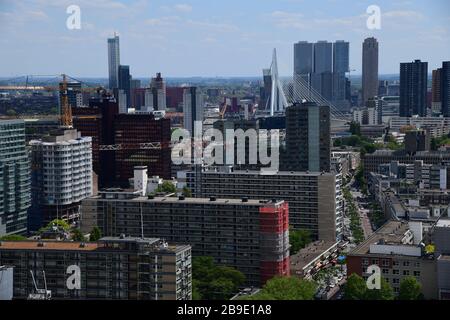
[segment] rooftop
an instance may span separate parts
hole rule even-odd
[[[386,223],[379,229],[370,236],[370,237],[360,244],[350,252],[350,255],[364,255],[369,253],[370,245],[375,244],[382,242],[385,244],[403,245],[402,241],[404,238],[405,234],[409,229],[408,223],[401,221],[395,221],[393,220]]]

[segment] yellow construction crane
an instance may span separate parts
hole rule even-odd
[[[60,83],[59,88],[61,99],[61,125],[64,127],[68,128],[72,128],[73,127],[73,123],[72,110],[70,105],[69,105],[67,93],[67,79],[65,74],[62,74],[63,79],[64,80]]]

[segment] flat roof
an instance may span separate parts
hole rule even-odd
[[[270,175],[277,176],[281,175],[298,176],[335,176],[336,174],[329,172],[309,172],[287,171],[278,171],[274,174],[267,170],[234,170],[226,171],[226,169],[219,169],[215,170],[212,168],[207,168],[202,171],[202,173],[228,174],[242,174],[268,176],[272,176]]]
[[[402,245],[401,241],[404,237],[404,235],[409,229],[408,223],[401,221],[397,221],[391,220],[386,223],[379,229],[363,242],[361,243],[350,252],[349,255],[364,255],[369,253],[370,245],[378,243],[380,240],[384,240],[386,244],[393,244]]]
[[[450,219],[439,219],[436,225],[436,227],[443,227],[450,228]]]
[[[144,202],[151,203],[155,202],[176,203],[182,203],[205,204],[224,204],[241,205],[262,206],[266,206],[271,205],[275,206],[284,203],[285,201],[280,199],[276,199],[276,203],[270,200],[264,200],[248,199],[244,203],[241,198],[218,198],[216,197],[214,201],[209,198],[202,198],[186,197],[183,199],[179,199],[179,197],[172,197],[156,196],[150,199],[146,196],[137,196],[132,198],[126,199],[115,198],[113,199],[104,198],[100,195],[95,196],[86,199],[102,199],[110,201],[127,201]],[[120,191],[115,191],[111,192],[120,194]],[[108,193],[108,191],[104,191],[101,193]],[[137,194],[134,191],[133,194]]]
[[[76,251],[91,251],[99,249],[101,246],[97,243],[85,243],[84,246],[80,246],[81,242],[57,241],[34,241],[25,240],[23,241],[0,241],[0,250],[8,249],[15,250],[53,250]],[[43,246],[39,246],[38,243],[43,243]]]
[[[311,243],[297,253],[290,256],[290,260],[291,270],[299,271],[309,264],[313,261],[321,257],[324,253],[328,251],[337,245],[337,242],[329,241],[325,241],[316,241]]]

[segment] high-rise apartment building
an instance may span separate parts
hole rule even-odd
[[[439,112],[441,112],[442,104],[441,89],[442,83],[441,78],[442,68],[437,68],[436,70],[432,70],[432,86],[431,90],[432,96],[432,110],[439,110]]]
[[[246,196],[252,199],[283,199],[289,203],[289,224],[295,229],[309,230],[315,240],[335,241],[341,238],[343,217],[342,175],[333,173],[309,172],[279,171],[275,174],[266,174],[262,171],[250,170],[234,170],[230,167],[213,167],[193,170],[186,172],[187,187],[192,190],[193,195],[197,197],[221,197],[239,199]]]
[[[265,201],[242,199],[163,197],[143,197],[139,190],[132,192],[116,190],[101,191],[98,196],[85,199],[82,206],[83,215],[82,230],[88,230],[97,224],[104,235],[127,234],[138,237],[142,233],[146,236],[153,235],[174,243],[190,243],[193,256],[212,256],[218,264],[236,268],[245,274],[248,285],[259,286],[274,276],[289,275],[289,238],[288,234],[289,214],[288,204],[281,200]]]
[[[378,57],[379,59],[378,43],[377,39],[372,37],[364,40],[362,48],[362,105],[365,106],[368,100],[378,95]]]
[[[306,102],[304,103],[297,103],[291,106],[286,109],[286,143],[285,141],[286,151],[282,159],[283,170],[288,171],[330,172],[330,147],[331,143],[330,128],[330,108],[327,106],[319,106],[313,102]]]
[[[193,136],[196,121],[203,121],[203,95],[199,91],[197,87],[189,87],[184,89],[183,96],[183,102],[184,124],[184,128],[190,132]]]
[[[410,117],[414,115],[427,116],[427,88],[428,76],[427,72],[429,63],[416,60],[414,62],[408,63],[400,63],[400,117]]]
[[[60,300],[116,300],[192,300],[192,282],[191,249],[190,245],[171,245],[164,241],[157,238],[136,238],[120,236],[122,237],[105,237],[94,243],[59,241],[5,241],[0,244],[0,264],[7,264],[13,266],[13,294],[15,299],[27,299],[31,293],[36,295],[35,285],[31,272],[33,273],[37,288],[49,290],[53,299]],[[74,271],[73,266],[78,266],[80,273],[80,288],[70,288],[67,284],[71,275]]]
[[[36,231],[54,219],[62,219],[71,223],[79,220],[81,200],[92,195],[93,190],[92,147],[92,137],[81,137],[80,133],[75,130],[61,130],[56,132],[52,132],[40,140],[30,140],[32,165],[31,175],[32,205],[29,211],[28,225],[30,230]]]
[[[27,230],[27,210],[30,206],[31,199],[30,184],[30,165],[26,148],[25,135],[25,124],[23,120],[0,120],[0,236],[8,234],[26,234]]]
[[[444,61],[442,65],[441,78],[441,101],[442,105],[441,108],[441,112],[444,116],[445,117],[450,117],[450,61]]]
[[[119,84],[119,71],[120,59],[120,55],[119,36],[116,35],[112,38],[108,38],[108,60],[109,82],[109,88],[112,89],[117,88]]]
[[[130,90],[131,83],[131,79],[129,66],[125,65],[119,65],[118,73],[119,85],[118,83],[119,93],[119,104],[122,100],[124,102],[123,103],[126,108],[125,108],[124,112],[121,110],[120,114],[121,113],[126,113],[126,109],[130,108],[131,106],[131,88]],[[123,99],[120,95],[120,91],[122,91],[125,96]],[[118,108],[123,110],[124,108]]]

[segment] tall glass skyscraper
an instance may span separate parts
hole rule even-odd
[[[120,55],[119,38],[116,34],[113,38],[108,38],[108,59],[109,81],[109,88],[111,89],[118,88],[119,83],[118,77],[120,61]]]
[[[31,199],[30,184],[30,167],[29,160],[26,148],[25,135],[25,124],[23,120],[0,120],[0,236],[7,234],[26,234],[27,230],[27,211],[30,206]]]
[[[320,41],[313,43],[302,41],[294,44],[294,101],[301,102],[301,96],[308,94],[303,91],[309,87],[318,92],[322,97],[338,106],[346,107],[349,103],[346,100],[346,93],[347,85],[346,74],[349,70],[349,42],[340,40],[333,43],[326,41]]]

